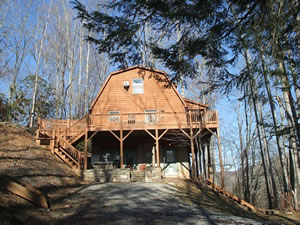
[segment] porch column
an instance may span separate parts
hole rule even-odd
[[[38,130],[37,128],[36,132],[35,136],[36,134],[35,138],[37,138],[35,140],[37,145],[40,145],[40,141],[39,137],[40,131],[40,117],[38,117],[37,122],[38,120],[37,124],[38,122]]]
[[[198,157],[199,153],[198,148],[195,153],[195,157],[196,169],[196,175],[198,179],[199,176],[199,164]]]
[[[159,146],[159,142],[158,129],[155,129],[155,133],[156,145],[156,153],[157,163],[157,167],[160,167],[160,159],[159,155],[160,157]]]
[[[192,178],[195,179],[196,177],[196,172],[195,159],[194,144],[193,134],[193,130],[191,127],[190,132],[191,139],[190,137],[191,144],[191,148],[192,160]]]
[[[122,118],[122,112],[120,115],[120,140],[119,138],[120,144],[120,168],[122,169],[124,164],[123,157],[123,133]]]
[[[206,155],[205,157],[206,153],[206,144],[207,143],[203,142],[202,146],[201,150],[202,148],[202,155],[203,163],[203,167],[204,179],[207,179],[207,175],[206,164]]]
[[[123,157],[123,130],[120,130],[120,168],[122,169],[124,164]]]
[[[154,168],[155,162],[155,148],[153,145],[152,152],[152,164]]]
[[[87,170],[87,160],[88,156],[87,158],[88,152],[88,130],[86,127],[85,133],[85,137],[84,152],[84,170]]]
[[[213,172],[212,169],[211,157],[210,146],[210,138],[209,138],[206,144],[207,146],[207,158],[208,174],[208,180],[211,182],[213,182],[212,173]]]
[[[221,185],[224,189],[224,170],[222,158],[221,146],[220,139],[219,128],[217,128],[217,135],[218,143],[219,159],[220,163],[221,175]]]
[[[192,123],[192,117],[191,110],[189,110],[190,124],[190,140],[191,146],[192,162],[192,178],[195,179],[196,177],[196,173],[195,158],[194,143],[194,137]]]
[[[50,142],[51,150],[52,154],[54,154],[55,146],[55,131],[53,128],[52,133],[52,140]]]

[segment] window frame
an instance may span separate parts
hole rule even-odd
[[[108,122],[110,122],[119,123],[120,121],[120,111],[108,111],[108,116],[109,114],[108,118]]]
[[[145,113],[145,123],[148,124],[156,124],[157,120],[156,112],[157,114],[158,110],[155,109],[148,109],[144,111]]]
[[[132,94],[144,94],[144,79],[142,78],[132,78]],[[135,83],[135,80],[140,80],[143,82],[139,83]],[[138,90],[142,89],[142,91],[136,91],[137,88]]]

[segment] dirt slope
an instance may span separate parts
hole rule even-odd
[[[36,146],[32,135],[23,127],[11,124],[2,124],[0,126],[0,175],[8,175],[17,181],[22,181],[27,183],[38,189],[49,196],[51,200],[49,204],[53,203],[61,198],[66,194],[70,193],[77,187],[81,185],[81,181],[71,169],[62,162],[58,160],[47,150]],[[37,221],[35,221],[31,218],[37,217],[33,214],[38,214],[38,216],[43,216],[43,212],[46,211],[37,207],[17,196],[3,189],[0,183],[0,224],[20,224],[21,220],[25,225],[26,223],[41,224]]]

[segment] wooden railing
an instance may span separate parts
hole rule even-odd
[[[122,126],[122,129],[131,129],[133,128],[138,129],[142,129],[154,127],[181,128],[188,127],[192,125],[194,127],[210,125],[211,126],[217,126],[218,124],[217,114],[216,111],[205,111],[197,112],[190,111],[192,112],[166,112],[136,113],[114,114],[89,114],[89,128],[112,129],[120,129]]]
[[[78,119],[74,120],[66,119],[68,120],[54,119],[39,119],[38,124],[38,128],[41,130],[58,130],[62,131],[66,129],[74,124],[79,121]]]
[[[77,136],[82,134],[85,130],[87,127],[87,116],[84,116],[84,117],[78,120],[70,126],[66,128],[63,132],[66,137],[69,141],[71,144],[73,138],[77,138]]]
[[[59,149],[64,152],[65,155],[76,164],[77,168],[81,168],[83,166],[82,162],[83,156],[82,158],[82,153],[69,143],[63,138],[57,134],[58,142],[59,147],[61,145],[65,147]]]
[[[88,126],[90,130],[91,129],[114,129],[119,130],[120,128],[125,129],[144,129],[157,127],[172,128],[184,128],[192,126],[195,127],[204,127],[206,126],[217,127],[218,125],[217,111],[190,111],[186,112],[162,112],[140,113],[132,113],[110,114],[89,114],[88,118],[84,117],[79,120],[63,120],[41,119],[40,122],[39,129],[44,130],[51,130],[55,129],[63,136],[72,136],[74,137],[85,130]]]

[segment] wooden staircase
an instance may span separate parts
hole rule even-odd
[[[57,126],[51,126],[51,121],[45,126],[39,124],[39,127],[36,134],[36,142],[41,145],[50,150],[52,154],[53,154],[73,169],[78,170],[83,169],[84,163],[84,158],[83,153],[74,147],[73,144],[81,138],[85,134],[86,130],[86,116],[85,116],[79,120],[74,121],[66,123],[59,127]]]

